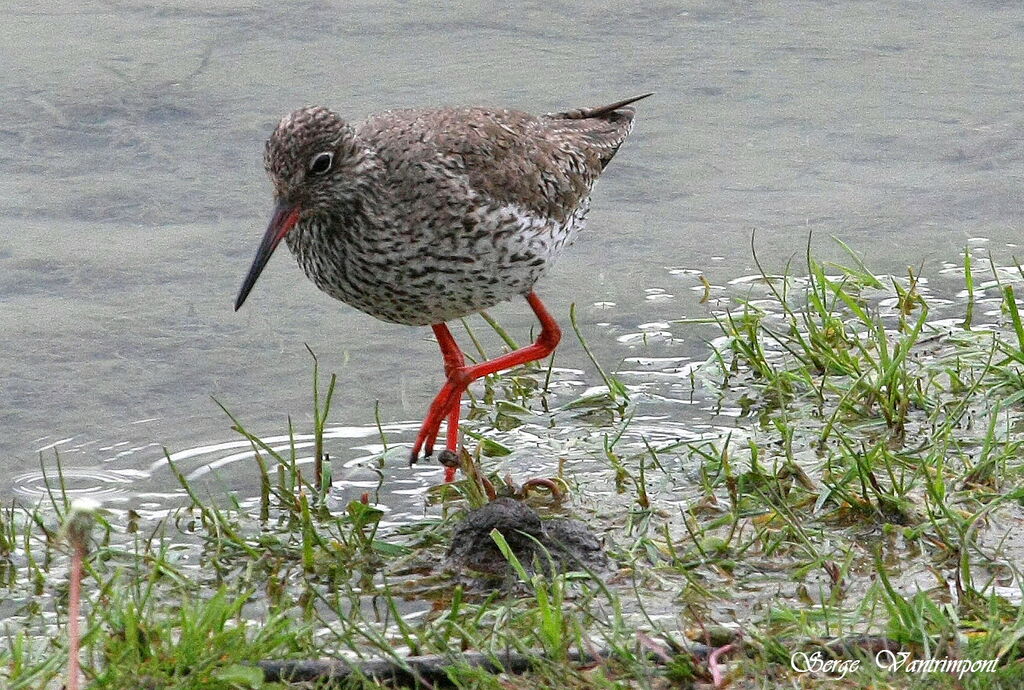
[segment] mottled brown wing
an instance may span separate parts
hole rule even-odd
[[[500,204],[512,204],[532,213],[562,221],[571,215],[588,195],[594,182],[629,132],[635,111],[627,105],[638,99],[632,99],[609,106],[547,115],[540,117],[517,111],[480,108],[455,108],[431,110],[394,111],[369,118],[359,129],[359,135],[372,140],[381,156],[399,166],[423,162],[451,161],[467,176],[470,186],[479,194]]]

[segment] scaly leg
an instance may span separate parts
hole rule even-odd
[[[430,456],[441,425],[445,418],[457,417],[462,394],[472,381],[497,372],[546,357],[552,353],[560,340],[561,332],[557,324],[535,293],[531,292],[525,297],[541,324],[541,332],[536,342],[507,354],[470,366],[459,365],[449,370],[449,353],[454,341],[444,324],[433,325],[445,356],[447,380],[433,401],[412,450],[411,463],[416,461],[422,448],[425,458]],[[453,436],[449,431],[448,446],[450,450]]]
[[[466,365],[463,353],[445,323],[431,325],[434,332],[442,353],[446,377],[450,378],[454,372]],[[446,442],[446,448],[454,453],[458,454],[459,423],[461,404],[461,395],[448,413],[448,428]],[[456,467],[445,467],[445,482],[453,482],[455,475]]]

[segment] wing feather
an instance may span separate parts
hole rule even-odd
[[[416,183],[406,166],[440,165],[465,175],[471,189],[499,205],[512,205],[534,214],[562,221],[571,216],[588,196],[595,180],[614,155],[630,131],[635,111],[630,105],[646,95],[605,106],[537,116],[514,110],[472,107],[389,111],[372,117],[357,127],[357,136],[371,144],[394,172],[398,182]]]

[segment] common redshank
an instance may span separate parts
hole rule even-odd
[[[322,291],[379,319],[400,324],[430,325],[440,346],[447,380],[431,404],[411,451],[411,461],[431,455],[442,423],[448,419],[446,449],[457,452],[461,397],[475,379],[549,356],[561,339],[559,327],[532,288],[583,227],[593,185],[631,130],[635,112],[631,105],[647,94],[604,106],[536,116],[514,110],[471,107],[395,110],[377,114],[353,125],[322,106],[298,109],[283,118],[267,142],[264,161],[274,187],[276,208],[234,305],[239,309],[282,238],[307,275]],[[533,344],[469,367],[445,322],[484,310],[516,296],[524,296],[541,324],[540,335]],[[446,482],[454,479],[454,467],[446,467]]]

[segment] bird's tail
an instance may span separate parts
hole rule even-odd
[[[652,96],[653,92],[620,101],[612,104],[594,108],[584,108],[558,113],[547,114],[546,117],[554,119],[571,119],[569,120],[598,118],[607,115],[648,97]]]
[[[570,132],[598,155],[602,169],[609,163],[631,130],[635,111],[630,105],[653,94],[649,93],[600,107],[574,110],[545,116],[551,120],[554,128],[566,133]]]

